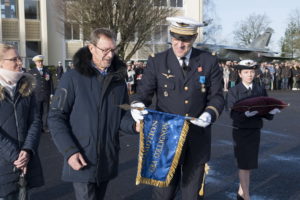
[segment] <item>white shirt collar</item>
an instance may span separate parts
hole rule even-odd
[[[184,56],[186,58],[185,61],[187,65],[189,65],[189,61],[191,56],[192,48],[191,48],[188,53]],[[181,66],[182,64],[182,60],[180,58],[182,57],[177,57],[177,58],[179,62]]]
[[[245,86],[247,90],[250,89],[252,90],[253,86],[253,83],[249,84],[251,85],[245,85],[243,82],[244,87]]]

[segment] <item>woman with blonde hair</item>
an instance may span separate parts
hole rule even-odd
[[[43,185],[44,181],[43,180],[42,170],[37,150],[40,138],[41,128],[41,121],[39,115],[36,110],[35,98],[33,94],[34,84],[34,78],[30,75],[22,72],[22,61],[15,47],[5,44],[0,44],[0,129],[0,200],[9,200],[18,199],[20,187],[20,179],[21,179],[28,183],[23,185],[23,190]]]

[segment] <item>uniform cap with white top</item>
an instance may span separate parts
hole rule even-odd
[[[36,62],[39,61],[43,61],[44,57],[43,55],[37,55],[33,57],[32,60],[32,61]]]
[[[171,32],[182,35],[193,35],[197,34],[197,28],[200,27],[206,26],[208,24],[202,23],[201,23],[191,18],[180,16],[176,17],[168,17],[165,19],[171,23],[170,28],[170,32]]]
[[[246,69],[256,69],[257,65],[257,62],[253,61],[254,60],[246,59],[248,60],[243,60],[238,63],[239,64],[234,67],[239,70]]]

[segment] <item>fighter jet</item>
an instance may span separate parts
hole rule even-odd
[[[258,61],[268,61],[276,59],[282,59],[282,57],[280,57],[278,52],[270,51],[268,47],[273,31],[273,29],[271,28],[267,28],[263,34],[261,34],[253,40],[253,41],[249,46],[245,47],[235,47],[223,45],[208,44],[200,43],[197,44],[197,48],[209,51],[213,54],[218,56],[220,60],[233,60],[238,61],[246,59],[250,59]]]

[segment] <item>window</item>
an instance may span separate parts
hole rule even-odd
[[[183,7],[183,0],[170,0],[170,6],[173,7]]]
[[[166,43],[168,40],[168,25],[159,25],[157,26],[156,27],[154,33],[154,41],[157,42],[162,43]]]
[[[40,18],[39,5],[39,0],[25,0],[24,5],[25,3],[25,19],[38,19]]]
[[[1,0],[1,18],[16,18],[17,16],[17,8],[16,1],[18,0]]]
[[[41,43],[37,41],[27,41],[26,44],[26,53],[27,57],[30,57],[31,58],[37,55],[41,54]]]
[[[80,38],[80,26],[78,24],[70,23],[65,23],[65,39],[68,40],[79,40]]]
[[[167,6],[167,0],[153,0],[154,4],[154,6]]]

